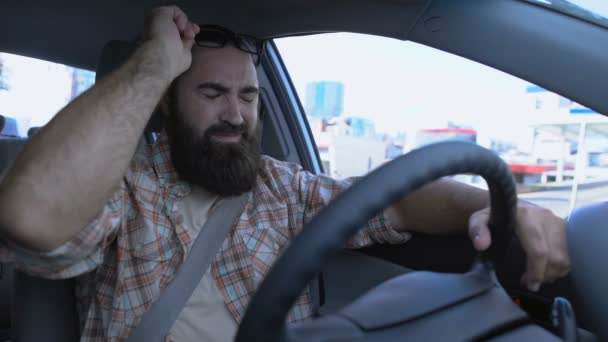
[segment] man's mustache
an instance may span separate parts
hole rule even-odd
[[[212,126],[208,128],[205,134],[208,136],[218,134],[240,134],[246,136],[248,132],[246,124],[236,125],[232,125],[228,123],[224,123],[218,124]]]

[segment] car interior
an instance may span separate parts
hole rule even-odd
[[[286,341],[355,340],[383,341],[409,338],[431,340],[547,340],[592,341],[608,339],[608,313],[607,278],[602,270],[608,269],[608,259],[604,252],[608,237],[604,222],[608,216],[608,201],[576,210],[568,219],[568,242],[573,265],[570,275],[533,293],[518,284],[526,265],[523,250],[511,234],[503,234],[501,258],[489,258],[496,267],[486,269],[488,258],[477,255],[466,236],[435,237],[416,234],[405,246],[378,245],[356,250],[325,250],[316,257],[288,259],[306,250],[319,252],[324,236],[298,239],[298,249],[288,248],[279,263],[292,266],[295,275],[300,266],[302,284],[279,287],[281,276],[287,276],[287,268],[275,267],[262,286],[262,293],[252,301],[277,300],[280,291],[299,293],[298,285],[309,286],[315,302],[315,320],[292,328],[284,326],[284,314],[252,304],[237,339]],[[184,0],[175,2],[196,22],[218,24],[268,40],[258,71],[260,83],[260,133],[263,153],[279,160],[296,162],[312,173],[323,172],[319,154],[302,106],[278,49],[271,39],[328,32],[354,32],[411,41],[482,63],[564,95],[604,115],[608,115],[608,59],[605,52],[608,42],[608,25],[556,10],[544,1],[504,0],[354,0],[224,1]],[[27,56],[95,71],[98,80],[119,66],[134,48],[134,39],[141,31],[145,11],[160,3],[156,1],[120,2],[116,0],[79,3],[63,0],[41,5],[28,2],[11,2],[0,5],[0,33],[0,51]],[[74,280],[49,280],[33,277],[0,263],[0,341],[78,341],[79,325],[74,302]],[[28,139],[11,134],[10,122],[0,116],[0,174],[5,171]],[[393,308],[403,298],[394,292],[423,291],[427,287],[445,295],[445,301],[431,298],[408,311]],[[567,329],[554,316],[563,297],[571,307],[574,326]],[[162,127],[162,120],[154,114],[142,138],[151,143]],[[471,293],[462,280],[488,276],[482,291]],[[406,183],[408,179],[387,173],[379,188]],[[322,225],[339,225],[346,213],[330,207],[336,215],[323,218]],[[481,314],[489,317],[494,313],[502,318],[464,329]],[[482,294],[500,299],[499,304],[470,304]],[[352,194],[352,208],[370,206],[374,199],[366,202]],[[482,172],[474,164],[460,172]],[[318,264],[305,266],[302,260],[316,260]],[[509,210],[506,204],[492,213]],[[464,293],[453,290],[462,285]],[[504,227],[509,215],[504,214]]]

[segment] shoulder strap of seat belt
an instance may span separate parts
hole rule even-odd
[[[213,259],[235,222],[239,218],[248,197],[250,193],[246,193],[237,197],[232,197],[225,199],[215,208],[211,211],[206,223],[202,228],[196,239],[186,260],[173,279],[161,293],[159,298],[146,313],[127,341],[132,342],[141,342],[164,341],[175,321],[210,265]]]

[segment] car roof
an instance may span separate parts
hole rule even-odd
[[[89,69],[94,69],[103,45],[110,40],[132,40],[142,30],[145,12],[160,2],[151,0],[127,1],[112,0],[102,1],[88,1],[58,0],[50,2],[24,1],[9,1],[4,3],[0,12],[0,32],[4,32],[0,41],[0,51],[33,57]],[[418,14],[423,10],[426,0],[232,0],[215,1],[186,0],[174,2],[181,7],[194,22],[218,24],[228,27],[238,32],[244,32],[263,38],[268,38],[317,32],[338,31],[367,33],[402,38]],[[393,11],[398,6],[400,11]]]

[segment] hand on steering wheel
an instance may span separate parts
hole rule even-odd
[[[540,286],[545,283],[550,283],[568,274],[570,267],[570,259],[568,253],[566,234],[566,222],[548,209],[533,204],[525,201],[519,201],[515,227],[515,233],[520,240],[527,257],[526,271],[521,278],[521,283],[530,290],[535,292],[539,290]],[[492,240],[488,224],[490,216],[490,207],[474,213],[469,219],[469,234],[477,251],[484,251],[491,245]]]

